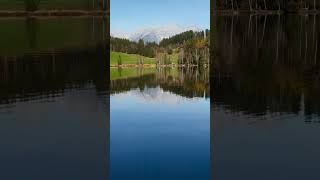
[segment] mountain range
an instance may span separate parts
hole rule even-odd
[[[172,24],[164,26],[153,28],[148,28],[142,29],[130,34],[121,30],[116,30],[111,32],[111,36],[113,37],[122,38],[128,39],[136,42],[142,39],[146,42],[154,42],[159,43],[162,39],[171,37],[177,34],[191,30],[194,31],[201,31],[201,29],[195,26],[193,26],[183,27],[176,24]]]
[[[135,98],[141,102],[145,102],[158,104],[161,103],[174,106],[187,101],[189,102],[192,101],[197,101],[202,98],[196,97],[198,98],[188,98],[163,90],[159,85],[158,87],[150,88],[146,88],[142,90],[138,89],[131,90],[130,92],[120,93],[113,96],[117,98],[118,99],[122,99],[128,95]]]

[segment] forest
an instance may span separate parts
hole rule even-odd
[[[320,2],[317,2],[317,0],[224,0],[220,1],[215,1],[214,8],[216,10],[240,10],[253,11],[274,10],[286,12],[310,11],[315,11],[320,10]]]
[[[144,56],[153,58],[154,56],[155,58],[155,50],[157,46],[157,44],[155,43],[146,43],[141,39],[140,38],[139,42],[129,41],[131,40],[126,39],[111,37],[110,40],[110,49],[111,51],[120,52],[131,54],[138,54]]]
[[[116,52],[120,52],[130,54],[136,54],[151,58],[155,58],[157,64],[172,64],[172,55],[178,57],[178,64],[199,65],[209,65],[209,59],[210,33],[209,29],[204,31],[195,32],[191,31],[187,31],[176,35],[169,38],[165,38],[158,44],[154,43],[146,43],[141,39],[137,42],[131,41],[127,39],[124,39],[112,37],[110,39],[110,50]]]

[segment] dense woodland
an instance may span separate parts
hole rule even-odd
[[[214,9],[221,10],[247,10],[251,11],[264,10],[279,10],[287,12],[293,12],[311,10],[320,10],[320,3],[316,0],[223,0],[221,1],[215,1],[214,8]]]
[[[113,51],[126,53],[131,54],[137,54],[152,58],[155,57],[155,50],[157,46],[157,44],[155,43],[144,43],[144,41],[143,40],[139,40],[139,42],[137,42],[131,41],[127,39],[117,38],[111,37],[110,42],[110,50]]]
[[[189,31],[167,38],[163,39],[159,44],[153,43],[144,43],[143,39],[138,41],[140,42],[135,42],[125,39],[111,37],[110,42],[110,50],[113,51],[126,53],[131,54],[138,54],[147,57],[156,58],[158,64],[170,64],[171,62],[170,58],[172,54],[176,54],[178,58],[178,64],[200,65],[204,65],[208,64],[209,60],[209,49],[210,41],[209,43],[210,35],[210,31],[208,30],[196,32]]]

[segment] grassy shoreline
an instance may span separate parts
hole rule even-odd
[[[111,81],[115,80],[133,78],[140,77],[146,75],[152,75],[152,74],[156,75],[159,71],[157,68],[151,67],[147,67],[143,68],[110,68],[110,79]],[[169,71],[167,71],[168,75],[170,74],[172,76],[178,76],[178,68],[176,67],[172,67],[174,68],[165,68]]]
[[[142,56],[137,54],[130,54],[119,52],[117,52],[111,51],[110,56],[110,66],[119,66],[119,62],[121,65],[121,66],[128,65],[137,65],[137,61],[138,62],[142,60],[143,62],[143,64],[156,64],[156,62],[155,58],[151,58]]]
[[[154,66],[152,67],[160,66],[164,66],[162,67],[169,66],[178,66],[178,55],[176,54],[172,54],[171,57],[171,63],[167,65],[157,65],[156,59],[154,58],[146,57],[136,54],[130,54],[119,52],[117,52],[111,51],[110,56],[110,67],[139,67],[143,66],[145,67],[149,67]]]
[[[173,67],[171,68],[178,67],[196,67],[199,65],[192,65],[176,64],[137,64],[139,65],[135,64],[127,64],[123,65],[110,65],[110,68],[137,68],[141,67],[146,68],[154,68],[158,67],[162,68],[167,67]]]

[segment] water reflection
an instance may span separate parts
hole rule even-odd
[[[69,19],[65,20],[59,19],[39,20],[1,19],[1,39],[13,38],[5,46],[4,41],[0,41],[0,120],[1,144],[0,157],[1,161],[0,166],[1,170],[0,179],[108,179],[109,145],[109,123],[108,74],[106,69],[107,63],[107,48],[103,40],[90,43],[86,45],[73,41],[59,39],[69,33],[60,26],[68,26],[67,23],[74,22],[79,25],[74,28],[87,26],[86,20],[82,23],[77,20]],[[45,28],[51,28],[56,25],[55,31],[59,32],[59,35],[46,32]],[[21,26],[27,30],[25,35],[23,29],[19,31],[10,28]],[[88,34],[82,30],[80,34],[86,39]],[[56,40],[52,40],[51,35],[55,36]]]
[[[214,179],[233,179],[240,177],[247,179],[319,179],[319,175],[315,171],[319,170],[317,163],[320,159],[319,153],[320,145],[315,137],[320,135],[319,76],[320,68],[318,60],[319,26],[319,17],[315,15],[261,16],[246,15],[242,16],[220,16],[215,18],[216,26],[214,45],[214,56],[211,88],[213,89],[212,94],[214,100],[212,104],[212,132],[214,132],[213,150],[214,164]]]
[[[210,157],[209,100],[209,78],[208,69],[200,70],[196,68],[173,68],[145,69],[138,68],[136,69],[111,69],[111,94],[110,101],[111,105],[110,114],[111,118],[110,151],[110,179],[210,179]]]
[[[89,46],[95,46],[96,44],[100,44],[107,41],[108,28],[107,27],[107,18],[103,17],[25,17],[17,17],[13,18],[0,18],[1,29],[0,30],[0,55],[23,55],[24,53],[37,52],[49,52],[53,50],[69,48],[85,48]]]
[[[129,70],[119,68],[115,69],[111,69],[111,79],[113,75],[118,78],[111,80],[110,86],[111,94],[120,93],[118,92],[128,91],[135,88],[140,88],[142,91],[146,86],[151,87],[155,87],[159,86],[164,90],[176,94],[190,98],[197,97],[203,97],[208,98],[210,97],[209,84],[209,72],[208,68],[200,69],[193,67],[187,68],[148,68],[150,69],[142,68],[130,68],[131,76],[127,76],[128,73],[123,71],[127,71]]]
[[[65,88],[75,88],[80,87],[90,82],[94,84],[97,89],[103,91],[107,77],[104,77],[105,74],[103,68],[107,64],[101,60],[106,57],[105,47],[101,46],[97,46],[90,49],[76,50],[71,50],[62,52],[52,52],[41,54],[28,54],[21,56],[0,56],[0,72],[1,70],[0,79],[1,77],[0,85],[1,89],[0,92],[0,102],[5,103],[13,103],[16,101],[28,101],[31,97],[31,99],[36,96],[55,94],[59,95],[63,92]]]

